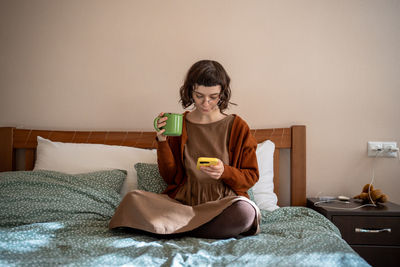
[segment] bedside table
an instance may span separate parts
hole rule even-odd
[[[399,266],[400,260],[400,205],[389,202],[380,204],[376,207],[365,207],[353,210],[345,210],[345,208],[352,208],[363,205],[352,198],[348,204],[336,201],[328,203],[321,203],[316,206],[314,204],[320,200],[316,198],[307,198],[307,207],[311,208],[322,214],[337,226],[341,233],[344,240],[362,257],[370,264],[375,267],[382,266]]]

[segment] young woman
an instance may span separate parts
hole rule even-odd
[[[230,79],[222,65],[215,61],[203,60],[195,63],[189,70],[184,83],[180,90],[181,102],[184,109],[194,105],[192,111],[184,113],[182,136],[167,137],[163,135],[164,130],[157,131],[158,147],[157,151],[159,171],[168,186],[163,195],[136,190],[127,194],[116,211],[110,223],[110,228],[128,227],[162,235],[176,234],[208,238],[224,238],[237,237],[241,235],[252,235],[258,233],[260,213],[256,205],[248,199],[247,190],[257,182],[259,176],[256,155],[257,142],[251,134],[248,126],[245,121],[236,115],[228,115],[224,112],[230,104]],[[199,171],[196,167],[198,157],[213,157],[218,159],[218,164],[211,166],[201,167]],[[161,112],[158,127],[165,126],[167,118]]]

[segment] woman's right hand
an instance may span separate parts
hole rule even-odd
[[[164,116],[164,112],[162,112],[157,116],[161,117],[157,122],[157,128],[158,128],[162,127],[166,125],[166,119],[167,121],[168,117],[162,117]],[[157,131],[157,137],[158,141],[163,142],[161,141],[166,141],[166,137],[163,133],[165,132],[165,129],[161,129],[160,131]]]

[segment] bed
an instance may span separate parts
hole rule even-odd
[[[136,149],[133,153],[147,153],[127,164],[136,160],[135,168],[142,164],[154,167],[155,132],[61,131],[20,129],[10,127],[0,127],[0,266],[47,266],[52,265],[89,266],[107,265],[116,266],[124,265],[135,266],[337,266],[369,266],[341,237],[337,228],[323,216],[306,207],[306,126],[297,125],[286,128],[264,129],[253,129],[252,133],[261,145],[269,140],[274,146],[272,155],[273,161],[273,191],[279,201],[279,159],[281,149],[290,149],[290,206],[270,210],[262,208],[261,229],[260,235],[220,240],[185,237],[173,238],[161,238],[127,230],[108,230],[108,223],[120,201],[123,190],[129,190],[128,180],[129,172],[118,164],[107,166],[108,162],[100,165],[108,168],[98,170],[94,167],[86,172],[71,170],[81,163],[84,168],[87,164],[80,158],[86,152],[74,153],[72,157],[55,154],[44,154],[41,142],[45,142],[57,149],[66,144],[74,144],[80,149],[86,145],[93,145],[122,148],[126,152],[126,147]],[[97,147],[91,153],[90,160],[100,159],[104,152]],[[69,168],[56,166],[68,160],[76,160]],[[147,171],[148,178],[156,175]],[[140,182],[129,185],[137,188]]]

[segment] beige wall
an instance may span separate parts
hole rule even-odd
[[[138,129],[151,130],[152,118],[161,111],[183,111],[178,102],[178,89],[189,66],[197,60],[206,58],[218,60],[225,66],[232,79],[233,101],[240,105],[229,110],[246,119],[252,128],[285,127],[294,124],[307,124],[307,195],[356,195],[371,178],[372,159],[366,156],[366,141],[396,141],[400,144],[400,48],[400,1],[345,0],[261,1],[227,0],[175,1],[66,1],[27,1],[1,0],[0,5],[0,126],[15,126],[28,128],[133,130]],[[400,161],[396,159],[377,159],[375,163],[375,185],[388,194],[393,201],[400,203]]]

